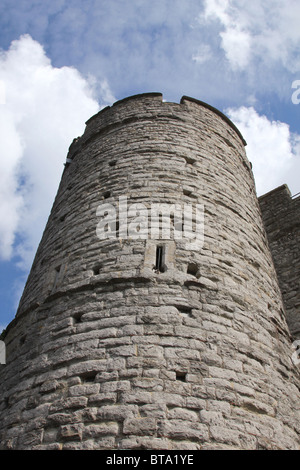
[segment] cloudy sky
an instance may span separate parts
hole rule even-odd
[[[129,95],[146,92],[162,92],[164,100],[178,102],[184,94],[206,102],[224,112],[239,128],[248,144],[246,150],[254,170],[258,196],[284,183],[288,184],[292,195],[300,192],[300,150],[300,0],[148,0],[14,0],[0,0],[0,331],[13,319],[22,290],[57,190],[68,148],[73,139],[83,133],[86,120],[101,108]]]

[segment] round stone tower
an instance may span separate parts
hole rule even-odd
[[[3,449],[299,449],[300,398],[299,371],[292,361],[291,339],[285,320],[281,296],[259,209],[251,167],[245,154],[243,137],[227,117],[207,104],[185,96],[179,104],[163,102],[161,94],[150,93],[130,97],[102,110],[88,121],[84,134],[71,144],[59,189],[15,318],[5,331],[6,365],[0,365],[0,438]]]

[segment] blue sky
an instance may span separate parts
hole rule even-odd
[[[40,238],[57,190],[68,148],[73,139],[83,133],[86,120],[103,107],[132,94],[156,91],[163,93],[164,100],[178,102],[184,94],[206,102],[226,113],[239,128],[248,143],[246,150],[253,167],[258,196],[284,183],[288,184],[293,195],[300,191],[299,173],[300,169],[300,31],[300,0],[158,0],[1,0],[0,7],[0,282],[0,330],[12,320]]]

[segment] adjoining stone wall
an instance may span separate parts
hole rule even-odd
[[[259,201],[266,230],[283,298],[289,327],[292,335],[296,339],[300,339],[300,196],[293,199],[287,185],[283,185],[259,198]]]
[[[283,311],[282,299],[264,229],[250,165],[245,154],[243,139],[231,122],[219,111],[185,96],[180,104],[163,102],[161,94],[144,94],[123,100],[97,114],[88,121],[84,135],[73,142],[57,195],[25,288],[16,317],[6,330],[7,364],[0,369],[0,449],[299,449],[300,403],[299,372],[291,360],[291,340]],[[96,228],[99,223],[98,206],[103,203],[116,204],[120,195],[128,198],[128,206],[138,202],[148,208],[154,203],[204,205],[204,244],[199,249],[191,247],[183,240],[167,239],[97,238]],[[156,266],[157,246],[163,249],[161,269]]]

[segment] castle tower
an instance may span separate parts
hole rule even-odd
[[[259,208],[251,167],[246,157],[243,138],[232,122],[216,109],[191,98],[183,97],[180,104],[163,102],[160,93],[133,96],[104,109],[88,121],[84,134],[71,145],[58,192],[15,317],[5,334],[7,364],[0,368],[0,437],[1,449],[299,449],[300,398],[298,369],[292,361],[291,337],[286,323],[281,295]]]

